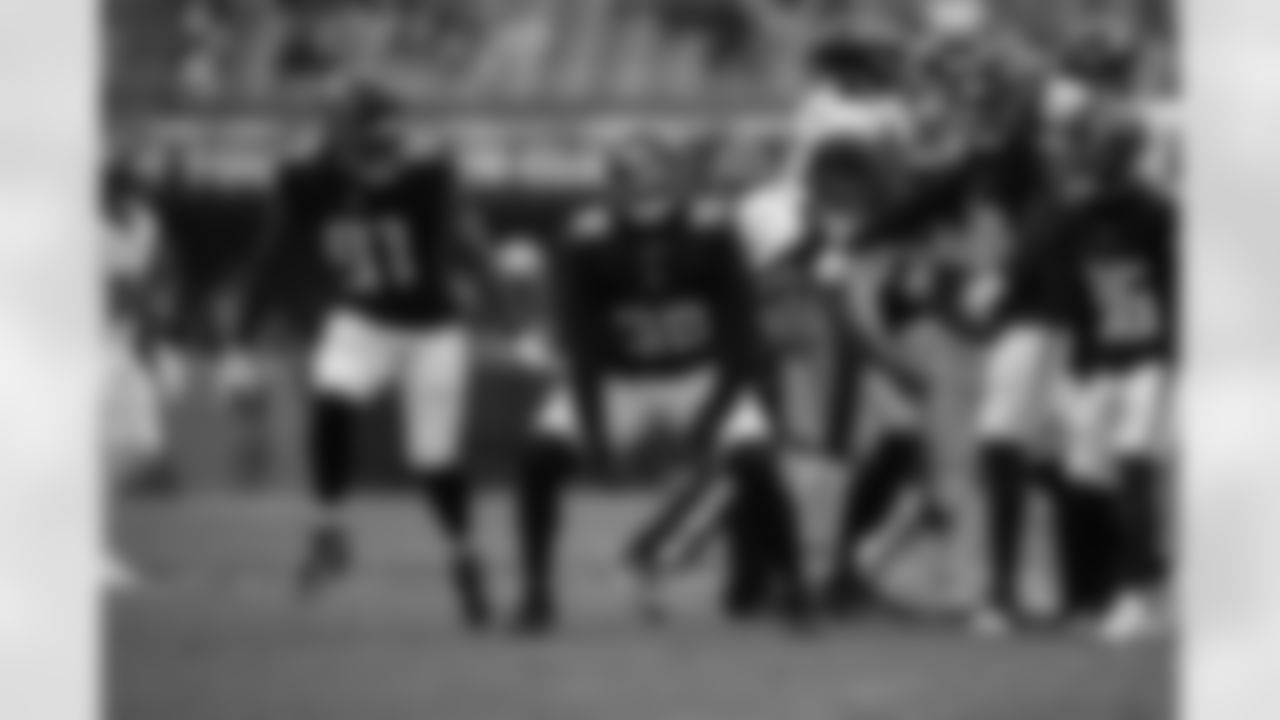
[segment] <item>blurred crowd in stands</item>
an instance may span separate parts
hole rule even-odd
[[[978,6],[964,0],[108,0],[110,50],[107,129],[117,154],[109,163],[108,186],[132,186],[152,204],[174,278],[174,328],[197,344],[209,340],[217,290],[254,248],[263,209],[261,183],[301,136],[291,119],[306,118],[333,79],[373,75],[421,107],[423,136],[450,145],[469,175],[484,185],[487,220],[500,232],[555,222],[597,175],[609,137],[649,121],[686,135],[716,183],[744,187],[773,165],[794,132],[813,64],[886,63],[947,39],[941,26],[970,24]],[[979,53],[1000,55],[1003,66],[1030,74],[1072,52],[1084,54],[1072,62],[1088,64],[1093,58],[1077,38],[1106,28],[1138,58],[1135,94],[1167,99],[1175,92],[1176,24],[1168,3],[1157,0],[993,0],[976,47]],[[965,53],[940,53],[927,51],[949,60],[929,72],[956,73]],[[242,158],[253,172],[219,172]],[[884,79],[889,91],[902,91],[902,78]],[[871,70],[862,77],[888,78],[893,72]]]
[[[112,89],[130,98],[228,102],[310,92],[339,74],[362,73],[391,78],[423,99],[545,102],[565,100],[685,98],[697,101],[728,92],[764,99],[787,95],[797,54],[824,38],[851,30],[877,33],[898,44],[912,42],[925,16],[935,17],[941,0],[110,0]],[[1071,0],[1049,3],[1032,0],[996,0],[997,12],[1027,46],[1050,51],[1086,27],[1115,16],[1142,32],[1153,52],[1159,52],[1176,30],[1169,3],[1156,0]]]

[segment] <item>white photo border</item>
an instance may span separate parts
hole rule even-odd
[[[100,363],[94,226],[90,218],[97,138],[99,6],[85,0],[0,1],[0,84],[8,93],[0,118],[0,429],[4,474],[0,489],[0,717],[69,720],[94,717],[100,712],[101,659],[97,572],[101,556],[95,407]],[[1269,414],[1280,406],[1280,238],[1280,143],[1280,4],[1272,0],[1186,0],[1184,7],[1188,85],[1189,201],[1187,285],[1190,301],[1188,376],[1182,427],[1188,450],[1182,507],[1185,567],[1182,606],[1188,626],[1180,687],[1184,717],[1194,720],[1270,720],[1280,716],[1280,559],[1280,478],[1272,464],[1280,454],[1280,423]]]
[[[98,99],[98,7],[87,0],[46,0],[36,3],[1,0],[0,7],[0,86],[7,94],[0,115],[0,338],[0,451],[4,478],[0,485],[0,717],[69,720],[94,717],[100,708],[97,594],[99,507],[96,397],[99,375],[96,227],[90,222]]]

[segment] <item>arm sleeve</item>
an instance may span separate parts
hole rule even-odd
[[[247,260],[240,288],[241,317],[237,319],[237,332],[250,332],[261,323],[270,303],[275,299],[274,288],[286,264],[298,255],[303,246],[302,237],[302,204],[293,171],[284,170],[269,191],[261,233],[256,249]],[[311,258],[298,258],[305,261]]]

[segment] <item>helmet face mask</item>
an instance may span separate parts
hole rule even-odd
[[[1057,169],[1065,192],[1069,194],[1086,194],[1122,183],[1133,176],[1140,147],[1140,137],[1128,123],[1105,105],[1090,106],[1078,117],[1061,123],[1049,136],[1048,152],[1050,165]]]
[[[879,160],[874,151],[855,141],[834,141],[818,148],[812,157],[806,180],[811,209],[822,216],[844,216],[865,214],[868,208],[874,205],[882,193],[884,181]]]
[[[399,148],[398,141],[401,130],[401,111],[394,99],[378,90],[362,86],[351,91],[339,100],[329,118],[326,130],[330,150],[339,161],[361,174],[377,175],[393,161]]]
[[[662,214],[676,204],[683,187],[679,176],[680,170],[673,151],[666,145],[653,138],[643,138],[624,143],[613,155],[610,168],[612,190],[621,203],[635,215],[645,216]]]

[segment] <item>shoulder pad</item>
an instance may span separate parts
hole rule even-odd
[[[603,240],[605,235],[612,226],[612,218],[606,209],[599,207],[592,207],[580,211],[571,218],[568,228],[568,238],[575,243],[593,243]]]

